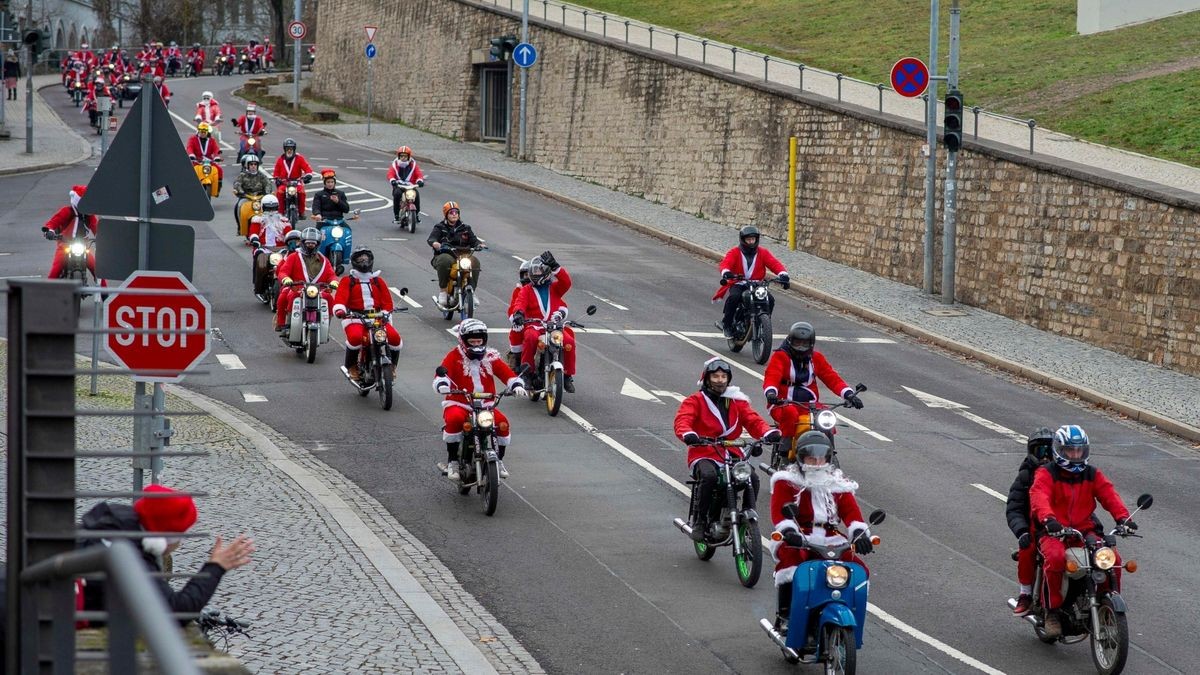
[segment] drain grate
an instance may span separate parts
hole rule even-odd
[[[924,309],[920,311],[934,316],[943,317],[957,317],[968,316],[967,312],[959,309],[947,308],[936,308],[932,309]]]

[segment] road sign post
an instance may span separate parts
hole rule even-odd
[[[371,132],[371,126],[373,102],[373,60],[377,53],[374,43],[368,42],[365,49],[365,53],[368,62],[367,83],[367,135],[370,136]],[[374,32],[373,27],[368,27],[368,35],[373,38]]]
[[[526,139],[527,81],[528,75],[526,66],[522,66],[520,74],[519,128],[518,160],[526,161]],[[521,32],[521,45],[517,45],[519,50],[522,46],[529,47],[528,42],[529,37],[528,30],[529,0],[523,0]],[[534,50],[534,58],[536,61],[536,50]]]
[[[301,53],[303,39],[307,33],[307,27],[301,20],[301,0],[294,0],[294,20],[288,24],[288,33],[294,39],[293,58],[293,78],[294,82],[293,109],[298,111],[300,107]]]
[[[936,159],[937,137],[937,80],[931,79],[927,92],[926,104],[927,148],[925,187],[925,233],[923,243],[923,288],[925,293],[932,295],[933,291],[934,265],[934,231],[937,164]],[[931,11],[929,40],[930,44],[930,54],[929,67],[935,74],[938,70],[939,0],[931,0]]]
[[[957,185],[956,174],[958,151],[956,144],[947,142],[948,154],[946,183],[944,193],[944,206],[942,278],[942,304],[953,304],[955,300],[956,224],[957,208]],[[949,63],[947,74],[949,92],[958,93],[958,72],[960,9],[958,0],[953,0],[951,10],[950,45]],[[958,113],[961,120],[961,105]]]

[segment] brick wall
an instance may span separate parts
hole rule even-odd
[[[530,34],[542,57],[530,74],[527,142],[530,160],[727,225],[754,223],[776,237],[786,236],[788,137],[799,137],[798,245],[815,255],[918,287],[922,278],[924,131],[920,126],[669,57],[533,21]],[[1197,263],[1200,201],[1196,196],[1134,182],[1077,165],[1021,155],[1010,148],[968,141],[960,157],[957,295],[962,302],[1183,372],[1200,375],[1200,267]],[[518,31],[517,17],[463,0],[417,0],[391,4],[373,0],[327,0],[320,3],[321,50],[313,86],[319,94],[364,108],[362,23],[378,22],[375,109],[378,114],[450,137],[474,139],[478,128],[478,72],[470,63],[469,50],[487,46],[488,37]],[[936,267],[940,271],[940,212]]]

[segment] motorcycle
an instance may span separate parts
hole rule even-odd
[[[499,492],[499,461],[494,424],[494,415],[491,411],[502,397],[513,395],[511,391],[505,391],[498,394],[478,393],[466,390],[451,390],[449,394],[460,394],[467,397],[472,407],[470,421],[464,425],[464,437],[460,445],[459,478],[456,484],[461,495],[468,495],[473,486],[481,497],[481,506],[485,515],[492,516],[497,508]],[[447,466],[444,462],[437,464],[443,476],[447,475]],[[447,372],[444,366],[439,366],[436,373],[440,376],[445,376]]]
[[[383,311],[359,312],[349,311],[346,317],[361,322],[370,338],[368,346],[359,349],[358,369],[361,377],[357,380],[353,379],[345,366],[341,367],[342,372],[356,388],[360,396],[365,397],[373,390],[377,392],[382,410],[391,410],[393,398],[393,364],[388,354],[389,350],[385,326],[389,323],[391,314]],[[407,311],[408,307],[400,307],[397,311]],[[401,289],[401,295],[405,295],[408,289]]]
[[[262,148],[261,141],[261,136],[266,134],[265,130],[260,136],[254,136],[243,134],[240,135],[238,158],[242,157],[248,153],[252,153],[258,157],[260,162],[266,151]]]
[[[353,234],[352,229],[343,218],[331,219],[326,219],[318,214],[313,214],[312,219],[321,224],[322,239],[319,245],[319,250],[330,262],[334,266],[336,274],[340,276],[344,273],[345,262],[353,248]],[[352,220],[357,220],[360,216],[362,210],[356,209],[350,212]]]
[[[253,217],[262,214],[261,201],[264,195],[256,194],[247,194],[235,203],[235,217],[237,225],[237,236],[245,238],[248,234],[250,221]]]
[[[298,187],[302,182],[306,184],[311,181],[311,177],[305,177],[302,181],[298,179],[280,179],[286,185],[284,193],[283,212],[288,221],[294,225],[299,222],[300,218],[299,214],[300,202]]]
[[[787,663],[825,663],[825,673],[841,673],[852,675],[856,672],[856,653],[862,646],[868,599],[869,586],[866,569],[860,564],[841,560],[841,555],[852,548],[857,538],[838,545],[826,546],[804,539],[794,529],[783,533],[774,531],[770,537],[773,541],[807,549],[811,557],[799,565],[793,578],[793,590],[789,618],[786,625],[778,616],[774,623],[767,619],[760,619],[759,625],[781,649]],[[881,524],[887,515],[881,510],[875,510],[867,518],[871,526]],[[798,511],[793,503],[784,506],[784,515],[796,521]],[[872,535],[871,543],[877,547],[881,539]]]
[[[173,56],[167,59],[165,76],[171,78],[175,77],[180,69],[181,64],[179,58]]]
[[[447,305],[442,305],[438,300],[438,296],[433,296],[433,303],[441,312],[445,320],[451,320],[457,313],[460,321],[473,317],[476,307],[474,288],[471,283],[473,263],[471,257],[472,253],[478,251],[489,250],[485,244],[474,247],[452,247],[452,254],[457,258],[450,271],[450,284],[445,290],[448,296]]]
[[[561,356],[565,341],[564,330],[567,326],[581,328],[586,327],[578,322],[560,319],[556,320],[552,317],[549,322],[538,319],[525,319],[523,326],[534,325],[544,329],[537,342],[537,354],[534,358],[535,365],[533,369],[523,368],[519,373],[526,381],[530,400],[535,402],[540,398],[544,398],[548,414],[553,417],[557,415],[562,405],[564,380],[564,372]],[[584,312],[589,316],[594,315],[597,310],[596,305],[589,305]],[[541,373],[542,377],[538,380],[531,376],[535,373]]]
[[[199,77],[202,73],[202,60],[197,56],[187,61],[184,72],[184,77]]]
[[[133,101],[139,96],[142,88],[142,83],[133,75],[127,73],[122,75],[119,81],[117,99],[118,107],[123,108],[124,101]]]
[[[200,161],[193,163],[195,173],[197,178],[210,200],[215,197],[219,196],[219,184],[217,171],[213,165],[213,159],[206,157]],[[218,162],[220,158],[218,155]]]
[[[214,74],[220,76],[227,76],[232,74],[234,66],[234,57],[227,55],[219,55],[214,65]]]
[[[416,205],[417,197],[417,185],[409,183],[397,183],[395,187],[404,189],[400,200],[400,216],[398,223],[401,229],[406,229],[411,233],[415,233],[417,223],[418,224],[420,215]]]
[[[282,248],[277,251],[273,251],[261,245],[258,235],[250,235],[250,244],[256,248],[252,256],[252,281],[255,291],[255,297],[275,312],[279,289],[275,271],[288,252],[288,248]]]
[[[306,362],[312,364],[315,360],[318,346],[329,341],[329,325],[330,309],[327,301],[321,293],[330,287],[326,284],[294,282],[290,286],[303,286],[303,292],[297,295],[292,302],[288,331],[283,337],[284,342],[305,358]]]
[[[731,546],[739,581],[745,588],[752,588],[760,578],[763,558],[752,479],[753,469],[747,460],[740,459],[727,449],[734,447],[749,447],[751,457],[762,454],[762,442],[744,439],[728,440],[702,437],[697,445],[714,446],[720,449],[723,457],[712,507],[720,506],[720,517],[711,520],[703,542],[692,541],[695,553],[700,560],[707,561],[713,557],[718,547]],[[700,518],[698,511],[699,493],[699,481],[690,480],[691,495],[688,519],[674,518],[673,523],[679,530],[690,537]]]
[[[838,408],[849,407],[849,401],[831,405],[811,401],[804,403],[789,401],[782,404],[808,408],[807,419],[802,415],[797,424],[796,435],[790,438],[782,438],[774,444],[769,464],[760,462],[758,467],[768,476],[772,476],[775,472],[796,461],[795,440],[805,432],[816,429],[823,432],[829,439],[832,447],[839,419],[834,411]],[[836,448],[832,451],[831,464],[836,468],[840,468]],[[859,383],[853,388],[856,394],[864,392],[868,389],[865,384]]]
[[[258,64],[257,59],[251,58],[248,53],[241,53],[237,66],[239,75],[248,72],[252,74],[258,71]]]
[[[733,333],[734,337],[727,338],[727,346],[732,353],[739,353],[747,342],[751,343],[754,361],[761,365],[766,363],[770,356],[773,337],[771,321],[771,295],[769,291],[769,284],[780,283],[776,280],[749,280],[740,274],[723,283],[745,283],[745,287],[742,291],[742,301],[734,317]],[[721,329],[721,324],[717,321],[717,327]],[[731,292],[739,292],[735,287]]]
[[[86,91],[84,82],[77,80],[70,85],[70,91],[75,107],[80,107],[84,99]]]
[[[1031,623],[1039,640],[1047,644],[1074,644],[1090,638],[1092,660],[1097,672],[1103,675],[1117,675],[1123,671],[1129,650],[1129,632],[1126,615],[1127,606],[1119,591],[1116,573],[1119,568],[1133,574],[1138,568],[1136,561],[1128,560],[1116,568],[1115,538],[1141,537],[1120,524],[1103,537],[1093,532],[1085,533],[1067,527],[1056,535],[1043,532],[1038,535],[1061,538],[1066,546],[1066,572],[1063,579],[1063,603],[1059,613],[1062,629],[1061,636],[1046,636],[1044,625],[1047,609],[1042,605],[1044,577],[1043,560],[1040,553],[1032,593],[1034,604],[1023,618]],[[1153,506],[1153,496],[1144,494],[1137,498],[1137,507],[1130,517]],[[1015,608],[1018,600],[1010,598],[1007,606]]]
[[[92,279],[88,265],[89,255],[94,248],[94,241],[82,238],[74,238],[62,245],[67,257],[66,263],[59,279],[78,280],[81,285],[87,286]],[[78,312],[82,297],[77,295],[74,299],[76,312]],[[53,233],[52,241],[63,241],[62,234]]]

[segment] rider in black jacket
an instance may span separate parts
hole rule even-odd
[[[321,172],[324,189],[314,195],[310,212],[315,216],[320,215],[322,219],[344,219],[350,208],[348,200],[344,192],[336,188],[336,172],[331,169],[325,169]]]
[[[482,244],[471,227],[461,220],[459,204],[451,201],[443,205],[444,220],[435,225],[427,239],[427,243],[432,248],[433,258],[430,264],[437,270],[439,287],[439,303],[445,306],[449,299],[446,290],[450,282],[451,267],[456,261],[453,248],[474,248]],[[480,271],[478,259],[473,254],[469,256],[472,261],[472,278],[471,285],[477,288]]]

